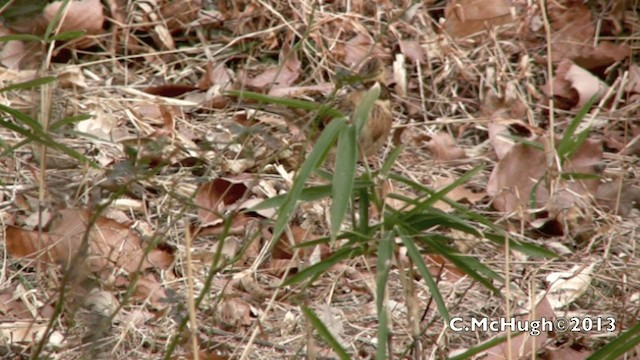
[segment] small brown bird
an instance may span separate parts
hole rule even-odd
[[[374,103],[372,110],[367,121],[364,125],[360,134],[359,143],[361,154],[365,158],[375,155],[378,151],[386,142],[391,131],[393,117],[391,109],[390,93],[387,87],[381,83],[377,83],[381,89],[379,97]],[[361,103],[363,97],[368,89],[365,88],[349,92],[340,102],[339,110],[347,114],[353,114],[357,105]]]

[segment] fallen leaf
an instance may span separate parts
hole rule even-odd
[[[92,217],[88,210],[72,209],[60,210],[58,218],[54,220],[50,230],[41,234],[36,231],[30,231],[9,225],[6,230],[6,244],[7,252],[15,258],[36,259],[43,265],[61,264],[75,267],[81,264],[89,271],[99,273],[108,269],[121,268],[128,272],[137,271],[139,264],[141,271],[155,266],[166,268],[173,262],[173,256],[157,248],[152,250],[145,256],[141,239],[127,226],[105,217],[101,216],[96,217],[91,227],[89,221]],[[69,264],[69,261],[75,258],[82,246],[86,235],[88,242],[87,253],[80,255],[78,264]]]
[[[451,135],[445,132],[440,132],[431,136],[426,143],[426,148],[432,153],[434,160],[441,161],[446,161],[462,159],[466,157],[464,150],[458,147],[455,141]]]
[[[590,100],[595,95],[596,101],[602,98],[610,87],[591,73],[568,60],[563,60],[559,65],[552,80],[541,87],[546,96],[550,96],[552,86],[554,99],[559,99],[563,101],[560,107],[565,109],[576,108],[580,108]]]
[[[202,185],[198,188],[193,202],[198,206],[198,216],[203,227],[209,226],[218,224],[221,220],[221,215],[230,209],[230,205],[234,204],[239,200],[244,197],[248,190],[244,180],[237,181],[223,178],[216,178],[210,182]]]
[[[462,37],[486,30],[488,27],[502,25],[510,23],[514,20],[511,14],[511,5],[509,1],[505,0],[454,0],[449,2],[445,8],[446,29],[448,33],[457,38]]]
[[[280,65],[269,66],[265,71],[253,78],[242,81],[245,86],[261,90],[267,88],[274,89],[291,86],[300,75],[301,64],[296,51],[290,51],[291,47],[288,45],[284,45],[280,53]]]
[[[461,185],[456,187],[452,190],[447,193],[446,197],[454,201],[459,202],[466,199],[469,203],[474,204],[484,198],[487,194],[483,192],[475,193],[468,189],[463,186],[465,185]],[[456,180],[454,178],[446,177],[441,177],[436,180],[431,186],[437,191],[438,191],[451,184]],[[434,205],[434,207],[446,212],[450,211],[453,209],[447,202],[440,200]]]
[[[572,303],[587,291],[593,278],[592,273],[596,264],[592,263],[590,266],[576,265],[571,270],[564,272],[554,272],[547,275],[546,280],[550,285],[546,297],[553,309],[559,309]]]
[[[549,191],[542,177],[547,173],[548,167],[547,156],[545,152],[523,143],[515,145],[497,164],[492,172],[487,185],[487,193],[494,198],[493,205],[497,210],[509,213],[516,212],[525,214],[529,208],[531,200],[532,190],[536,187],[534,207],[546,207],[553,217],[563,209],[568,209],[576,205],[582,208],[587,204],[590,196],[596,194],[598,183],[598,179],[563,180],[556,184],[555,191],[552,204],[548,204],[549,198]],[[588,139],[582,145],[565,164],[564,173],[597,174],[597,170],[602,160],[602,147],[600,141]]]
[[[640,209],[640,189],[626,182],[613,181],[611,182],[603,183],[598,186],[596,197],[596,201],[598,205],[612,213],[625,217],[628,216],[633,208]]]

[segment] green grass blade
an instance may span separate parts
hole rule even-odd
[[[13,116],[16,120],[20,121],[28,126],[34,132],[39,135],[45,133],[40,123],[31,117],[22,112],[6,106],[0,104],[0,111],[8,114]]]
[[[22,90],[29,89],[53,82],[57,80],[56,77],[50,76],[42,77],[24,82],[16,84],[10,85],[6,87],[0,89],[0,92],[4,92],[14,90]]]
[[[62,18],[62,16],[69,4],[70,0],[63,0],[61,5],[50,21],[44,33],[43,38],[44,42],[49,42],[54,31],[58,25]]]
[[[332,187],[331,185],[319,185],[321,186],[316,186],[305,188],[302,192],[299,199],[301,201],[315,201],[327,197],[331,195]],[[279,207],[281,207],[287,197],[287,193],[283,195],[279,195],[271,198],[266,199],[258,204],[255,205],[247,210],[250,212],[255,212],[261,210]]]
[[[0,36],[0,42],[19,41],[31,42],[40,41],[42,40],[42,38],[38,36],[30,34],[12,34],[10,35]]]
[[[85,31],[81,30],[78,30],[74,31],[69,31],[60,33],[49,38],[50,41],[66,41],[83,37],[85,35]]]
[[[416,238],[432,249],[432,251],[442,256],[451,262],[456,267],[498,295],[500,294],[499,292],[487,278],[487,277],[501,283],[505,282],[502,276],[495,272],[472,256],[465,256],[457,253],[445,244],[451,240],[443,236],[433,234],[435,235],[422,235]]]
[[[596,101],[596,95],[594,95],[578,112],[565,131],[561,140],[556,149],[557,154],[562,161],[568,157],[570,153],[574,153],[579,148],[586,137],[580,142],[576,141],[574,138],[575,133],[579,125]]]
[[[256,101],[262,103],[278,105],[284,106],[290,108],[312,111],[318,111],[319,114],[329,116],[332,118],[345,117],[341,112],[326,105],[314,102],[294,99],[272,96],[249,91],[238,91],[234,90],[225,92],[226,95]]]
[[[404,148],[403,146],[398,146],[391,151],[388,156],[385,160],[382,167],[380,171],[380,174],[384,177],[386,177],[389,173],[392,167],[396,162],[397,158],[399,157],[402,152]]]
[[[333,336],[329,330],[313,311],[305,306],[301,306],[301,309],[305,316],[310,322],[311,324],[318,333],[329,345],[333,349],[340,359],[345,360],[349,360],[350,358],[349,354],[346,351],[340,344]]]
[[[344,127],[339,136],[334,174],[332,184],[332,201],[330,211],[330,234],[332,239],[335,239],[343,221],[353,194],[353,190],[355,178],[355,173],[357,162],[357,146],[356,127],[352,124]]]
[[[345,119],[338,118],[330,122],[321,134],[311,152],[304,161],[290,191],[287,195],[278,213],[273,232],[273,239],[277,239],[281,236],[295,208],[297,201],[299,200],[307,180],[313,170],[320,165],[325,158],[339,134],[346,125]],[[273,240],[271,246],[275,245],[275,240]]]
[[[92,118],[93,116],[89,114],[82,114],[78,115],[67,117],[58,121],[57,121],[50,126],[50,131],[55,131],[60,128],[66,125],[73,124],[82,121],[88,120]]]
[[[623,355],[628,352],[635,349],[640,343],[640,322],[626,331],[603,347],[589,356],[586,360],[614,360],[618,359]]]
[[[436,283],[423,260],[419,251],[409,233],[400,228],[396,228],[401,239],[407,250],[407,254],[412,260],[417,267],[422,277],[430,290],[431,295],[433,298],[439,313],[446,323],[449,323],[451,317]]]
[[[494,347],[507,341],[509,337],[513,338],[517,336],[522,333],[516,331],[511,333],[510,335],[506,334],[501,336],[498,336],[490,340],[473,347],[462,353],[452,357],[449,357],[448,360],[465,360],[473,358],[473,356],[479,353]]]
[[[349,259],[362,254],[363,249],[344,246],[325,259],[300,271],[286,280],[282,286],[286,286],[299,283],[309,278],[316,278],[324,273],[334,265],[346,259]]]

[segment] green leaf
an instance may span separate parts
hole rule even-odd
[[[517,331],[510,334],[506,334],[501,336],[494,337],[494,338],[469,349],[462,353],[452,357],[449,357],[448,360],[465,360],[473,358],[473,356],[479,353],[494,347],[505,342],[510,338],[514,338],[522,333]]]
[[[507,138],[513,140],[517,143],[521,143],[525,145],[541,151],[544,151],[544,145],[538,142],[534,141],[532,141],[523,137],[509,134],[499,134],[500,137]]]
[[[564,173],[560,174],[561,178],[565,180],[598,180],[602,177],[601,176],[591,173]]]
[[[299,201],[314,201],[330,196],[332,189],[332,185],[319,185],[321,186],[316,186],[304,188],[300,196]],[[261,210],[279,207],[281,207],[289,194],[280,195],[266,199],[258,204],[255,205],[247,210],[250,212],[255,212]]]
[[[88,120],[92,118],[93,116],[89,114],[82,114],[78,115],[67,117],[58,121],[57,121],[50,126],[50,131],[55,131],[60,128],[66,125],[73,124],[82,121]]]
[[[38,134],[36,135],[25,129],[12,123],[0,119],[0,127],[4,127],[22,135],[31,141],[33,141],[61,151],[71,157],[83,163],[89,163],[93,168],[98,168],[98,165],[94,163],[83,155],[68,147],[61,144],[57,143],[45,134]],[[14,147],[5,151],[2,155],[3,156],[12,151],[13,151]]]
[[[33,41],[33,42],[42,40],[42,38],[38,36],[30,34],[12,34],[10,35],[1,36],[0,38],[0,42],[19,41]]]
[[[347,211],[351,199],[353,195],[353,191],[357,161],[357,146],[356,127],[352,124],[343,128],[338,139],[337,153],[335,163],[335,170],[332,183],[332,201],[330,211],[330,230],[331,238],[335,239]]]
[[[56,78],[51,76],[46,76],[48,77],[43,77],[16,84],[10,85],[6,87],[0,89],[0,92],[4,92],[12,90],[24,90],[29,89],[53,82],[57,80]]]
[[[302,165],[290,191],[287,195],[280,209],[274,226],[272,246],[277,242],[274,240],[279,238],[283,232],[295,208],[297,201],[299,200],[307,180],[313,170],[321,164],[330,150],[338,135],[346,125],[344,118],[338,118],[330,122],[321,134],[311,152],[307,157]]]
[[[362,254],[363,250],[360,248],[354,248],[345,245],[327,258],[317,263],[306,268],[287,279],[282,286],[286,286],[299,283],[309,278],[317,278],[333,266],[338,263],[346,259],[349,259]]]
[[[386,177],[389,173],[392,167],[396,162],[397,158],[399,157],[402,152],[404,148],[403,146],[398,146],[393,149],[386,158],[380,171],[380,174],[384,177]]]
[[[430,235],[423,235],[417,236],[417,239],[424,243],[426,245],[434,252],[442,256],[448,260],[459,269],[473,278],[498,295],[501,293],[493,286],[491,282],[481,275],[482,274],[489,278],[504,284],[504,278],[473,257],[459,254],[445,244],[451,240],[445,236],[434,234]]]
[[[35,133],[40,134],[45,134],[40,123],[31,117],[24,113],[18,110],[8,107],[4,105],[0,104],[0,111],[8,114],[12,116],[17,120],[25,124],[31,128]]]
[[[447,324],[450,320],[450,316],[448,310],[436,283],[423,260],[419,251],[409,233],[398,227],[396,229],[401,238],[401,239],[407,250],[407,254],[412,260],[417,267],[422,277],[425,281],[436,304],[439,313]]]
[[[556,152],[562,162],[563,161],[568,158],[579,149],[583,142],[585,141],[588,134],[588,129],[580,133],[577,139],[573,137],[579,125],[596,101],[596,95],[593,95],[579,111],[566,129],[560,142],[556,148]]]
[[[305,306],[301,306],[301,309],[305,316],[310,322],[311,324],[318,333],[329,345],[333,349],[340,359],[345,360],[349,360],[350,357],[344,348],[340,344],[333,336],[329,330],[313,311]]]
[[[81,30],[76,30],[78,31],[69,31],[61,33],[60,33],[49,38],[50,41],[65,41],[80,38],[84,36],[85,35],[85,31]]]
[[[613,360],[620,359],[622,355],[635,349],[640,343],[640,321],[638,323],[620,335],[603,347],[589,356],[586,360]]]
[[[43,37],[45,42],[49,42],[54,31],[58,26],[58,25],[62,19],[62,16],[66,10],[70,1],[71,0],[63,0],[61,5],[50,21],[44,33]]]
[[[234,90],[225,92],[226,95],[257,101],[261,103],[280,105],[285,107],[310,111],[318,111],[318,115],[324,115],[329,116],[332,118],[345,117],[341,112],[326,105],[314,102],[266,95],[254,92],[246,91],[238,91]]]

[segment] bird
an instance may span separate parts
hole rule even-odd
[[[336,81],[337,87],[343,90],[333,102],[329,102],[333,107],[353,121],[354,112],[368,90],[375,86],[380,86],[380,95],[375,101],[366,123],[363,126],[358,140],[361,158],[366,159],[376,155],[389,138],[393,122],[393,118],[390,91],[386,85],[386,72],[383,62],[375,57],[364,62],[359,71],[354,76],[343,71],[337,71]],[[310,116],[317,116],[300,109],[284,108],[280,106],[272,106],[268,104],[243,103],[242,105],[253,109],[270,112],[282,116],[285,121],[299,130],[307,129],[311,120]],[[329,116],[319,116],[314,119],[320,130],[336,117]]]

